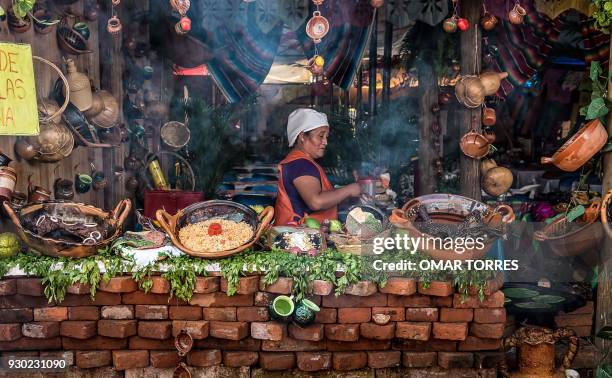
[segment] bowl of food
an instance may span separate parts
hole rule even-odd
[[[173,216],[161,209],[157,211],[156,218],[163,229],[170,238],[175,246],[185,253],[197,257],[213,259],[226,257],[240,252],[252,246],[260,237],[263,231],[268,227],[274,215],[274,208],[266,207],[259,215],[250,207],[231,201],[213,200],[193,204],[179,211]]]

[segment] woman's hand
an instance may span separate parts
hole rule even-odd
[[[360,197],[361,195],[361,186],[357,183],[353,183],[346,186],[346,187],[349,192],[351,197]]]

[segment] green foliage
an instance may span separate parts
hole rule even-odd
[[[36,0],[13,0],[12,10],[15,15],[19,18],[23,19],[27,14],[31,12],[36,2]]]
[[[599,62],[593,61],[590,68],[590,77],[592,84],[591,102],[586,106],[580,109],[580,114],[586,116],[586,120],[590,120],[603,117],[609,113],[610,104],[606,98],[607,94],[607,89],[608,77],[605,76]]]
[[[612,1],[604,0],[592,0],[592,1],[596,8],[592,16],[595,22],[595,27],[606,34],[610,34],[610,28],[612,20]]]

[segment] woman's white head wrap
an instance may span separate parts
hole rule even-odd
[[[295,144],[298,136],[301,132],[306,132],[325,126],[329,126],[328,120],[326,114],[307,108],[300,108],[293,111],[288,117],[287,130],[287,135],[290,148]]]

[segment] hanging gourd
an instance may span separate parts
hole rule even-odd
[[[314,57],[309,60],[309,70],[315,75],[321,75],[323,72],[324,68],[324,64],[325,62],[323,57],[319,55],[315,55]]]
[[[454,33],[458,29],[462,31],[466,31],[469,29],[470,25],[469,21],[465,18],[459,17],[458,10],[458,0],[453,0],[453,11],[452,16],[444,20],[442,26],[444,31],[448,33]]]
[[[175,25],[175,30],[179,35],[187,34],[191,29],[191,22],[190,18],[186,16],[187,13],[190,8],[190,0],[169,0],[172,8],[181,16],[179,21]]]

